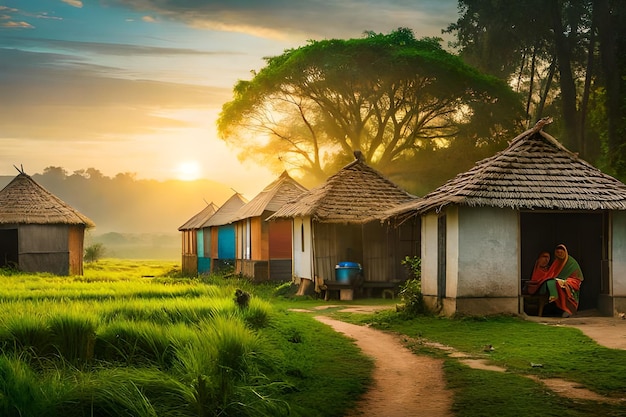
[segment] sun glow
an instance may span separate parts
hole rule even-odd
[[[188,181],[198,180],[201,176],[201,172],[202,170],[200,164],[196,161],[186,161],[179,164],[175,170],[176,176],[179,180]]]

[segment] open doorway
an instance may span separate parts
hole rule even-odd
[[[569,254],[577,260],[582,270],[584,278],[580,293],[579,310],[593,309],[597,308],[602,286],[602,262],[607,259],[608,249],[608,212],[521,212],[520,217],[521,239],[521,276],[525,279],[530,278],[534,263],[540,251],[548,250],[552,255],[557,244],[563,243],[568,249]]]
[[[7,267],[14,268],[18,267],[18,229],[0,229],[0,267]]]

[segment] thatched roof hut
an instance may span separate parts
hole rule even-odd
[[[272,220],[288,218],[293,220],[293,236],[294,276],[297,282],[302,278],[314,281],[316,277],[330,282],[335,279],[336,267],[340,262],[361,263],[365,281],[394,281],[406,279],[407,274],[400,262],[406,256],[415,254],[415,239],[419,238],[418,229],[407,224],[406,230],[390,227],[380,221],[385,211],[415,198],[364,162],[361,153],[357,151],[355,155],[356,159],[332,176],[323,184],[304,193],[296,199],[286,204],[267,220]]]
[[[532,128],[515,137],[506,149],[477,163],[472,169],[460,174],[423,198],[387,211],[387,217],[399,224],[409,219],[420,218],[422,223],[422,289],[426,301],[448,314],[520,313],[526,311],[521,291],[523,281],[529,279],[538,253],[543,250],[553,250],[557,244],[564,243],[583,269],[585,279],[580,295],[580,309],[596,309],[611,315],[615,308],[626,309],[626,185],[589,164],[567,149],[542,129],[551,121],[544,118]]]
[[[80,275],[83,271],[83,257],[84,229],[96,226],[91,220],[45,189],[24,172],[20,172],[0,193],[0,254],[4,263],[14,266],[25,272],[49,272],[60,275]]]
[[[217,205],[212,202],[206,205],[202,210],[193,216],[177,229],[180,231],[194,230],[202,228],[206,223],[215,213],[219,208]]]
[[[403,217],[432,210],[440,210],[450,204],[454,204],[475,207],[484,206],[522,210],[626,210],[626,186],[618,180],[604,173],[565,148],[554,138],[542,130],[545,125],[550,123],[550,119],[543,119],[532,128],[513,139],[507,148],[493,156],[480,161],[469,171],[462,173],[422,198],[391,210],[386,214],[391,217],[401,212]]]
[[[182,272],[187,275],[194,276],[201,273],[210,271],[210,256],[208,252],[208,247],[205,249],[203,228],[206,223],[215,213],[219,207],[211,202],[177,229],[182,232]]]
[[[265,213],[274,213],[282,208],[287,203],[296,199],[308,190],[296,181],[285,171],[279,177],[267,186],[258,194],[235,213],[233,220],[234,221],[261,216]]]
[[[233,222],[236,212],[248,202],[241,194],[235,192],[203,225],[205,244],[204,249],[206,253],[210,254],[211,262],[210,268],[211,272],[218,272],[227,270],[233,267],[236,256],[236,231]]]
[[[416,199],[363,161],[361,153],[357,151],[355,155],[356,160],[347,165],[321,185],[304,193],[299,198],[283,205],[270,219],[284,218],[309,217],[315,221],[326,223],[339,223],[362,224],[382,218],[385,210],[391,209],[403,203]]]
[[[278,281],[283,281],[291,279],[292,273],[292,219],[282,219],[269,222],[264,221],[288,202],[295,199],[308,190],[296,181],[285,171],[251,200],[237,211],[233,219],[235,223],[237,240],[237,255],[235,267],[235,272],[259,281],[271,280]]]

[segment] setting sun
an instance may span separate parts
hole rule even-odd
[[[179,180],[188,181],[192,181],[200,178],[201,174],[201,168],[200,164],[196,161],[186,161],[179,164],[175,170],[176,176]]]

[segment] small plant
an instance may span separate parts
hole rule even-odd
[[[416,256],[411,257],[407,256],[401,262],[409,271],[412,278],[409,278],[400,288],[399,294],[403,303],[403,307],[402,311],[409,316],[413,316],[423,314],[427,312],[427,308],[426,308],[421,290],[421,259]]]
[[[406,256],[404,260],[401,261],[401,264],[407,268],[412,276],[415,280],[421,281],[421,258],[417,256]]]

